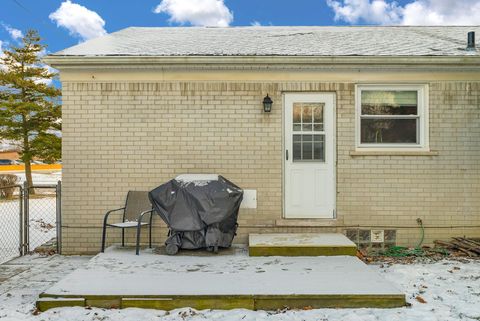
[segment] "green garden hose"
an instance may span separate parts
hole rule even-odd
[[[419,218],[417,218],[417,222],[419,225],[421,233],[421,237],[416,247],[412,249],[406,248],[408,247],[397,246],[393,246],[384,252],[382,254],[386,256],[395,257],[419,256],[424,256],[425,254],[424,250],[421,247],[424,241],[425,233],[425,232],[422,220]]]
[[[420,226],[421,232],[421,238],[417,246],[415,247],[417,248],[421,248],[422,243],[423,244],[425,233],[424,229],[423,222],[420,218],[417,218],[417,222]]]

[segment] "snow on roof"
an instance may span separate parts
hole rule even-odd
[[[95,39],[91,40],[53,54],[53,56],[453,56],[478,55],[480,51],[466,51],[468,31],[474,31],[480,35],[480,26],[465,27],[461,26],[410,27],[406,26],[363,26],[361,27],[229,27],[225,28],[207,27],[160,27],[154,28],[132,27]]]

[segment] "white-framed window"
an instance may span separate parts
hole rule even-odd
[[[356,85],[356,149],[361,150],[419,150],[424,151],[428,150],[428,85]]]

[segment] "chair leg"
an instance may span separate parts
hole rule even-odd
[[[122,230],[122,247],[126,246],[125,245],[125,230],[124,228],[120,229]]]
[[[139,221],[139,224],[137,226],[136,245],[136,255],[139,255],[140,237],[141,233],[141,225]]]
[[[149,248],[152,248],[152,216],[153,216],[151,212],[150,216],[149,229]]]
[[[107,227],[105,223],[103,226],[102,236],[102,240],[101,251],[103,253],[105,249],[106,235],[106,227]]]

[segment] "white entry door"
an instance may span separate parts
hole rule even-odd
[[[335,183],[335,128],[334,123],[335,93],[293,93],[284,95],[285,111],[285,149],[284,154],[285,164],[284,169],[285,210],[284,214],[286,218],[334,218],[336,184]]]

